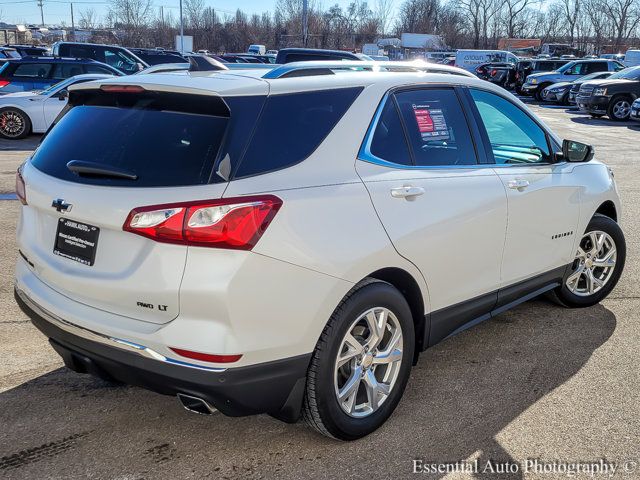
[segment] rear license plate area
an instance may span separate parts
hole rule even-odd
[[[68,219],[60,218],[58,224],[56,233],[53,253],[88,266],[92,266],[94,264],[100,228],[94,226]]]

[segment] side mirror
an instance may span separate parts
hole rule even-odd
[[[590,145],[575,141],[564,139],[562,147],[562,159],[569,162],[589,162],[594,156],[594,148]]]
[[[69,95],[68,91],[65,89],[58,92],[57,97],[60,101],[65,101],[68,99]]]

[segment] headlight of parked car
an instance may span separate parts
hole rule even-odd
[[[595,90],[594,88],[593,95],[596,96],[605,96],[607,92],[607,89],[605,88],[596,88]]]
[[[530,83],[533,84],[537,84],[537,79],[533,78],[535,79],[530,79]]]

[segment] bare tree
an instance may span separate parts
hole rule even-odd
[[[80,16],[78,24],[80,28],[85,29],[95,29],[97,26],[97,16],[96,11],[92,8],[87,8],[79,12],[79,16]]]
[[[380,34],[385,35],[383,34],[387,33],[391,26],[391,22],[394,6],[394,0],[376,0],[374,11],[374,15],[378,22],[380,30]]]
[[[146,37],[146,29],[150,24],[153,18],[152,13],[152,0],[111,0],[110,3],[108,15],[114,27],[123,31],[125,36],[124,41],[130,46],[144,46],[149,41]]]

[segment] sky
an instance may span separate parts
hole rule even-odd
[[[32,24],[40,24],[40,9],[37,5],[37,0],[0,0],[0,21],[15,24],[27,23]],[[260,13],[273,10],[277,0],[205,0],[205,5],[213,7],[224,13],[232,13],[239,8],[248,13]],[[64,21],[67,25],[71,25],[70,0],[43,0],[44,18],[46,24],[59,24]],[[73,0],[74,16],[77,24],[81,12],[89,8],[93,9],[100,18],[107,12],[108,0]],[[174,17],[178,18],[179,6],[179,0],[153,0],[154,5],[159,9],[160,5],[164,7],[165,13],[169,11],[173,12]],[[338,4],[345,7],[351,0],[328,0],[328,4]]]

